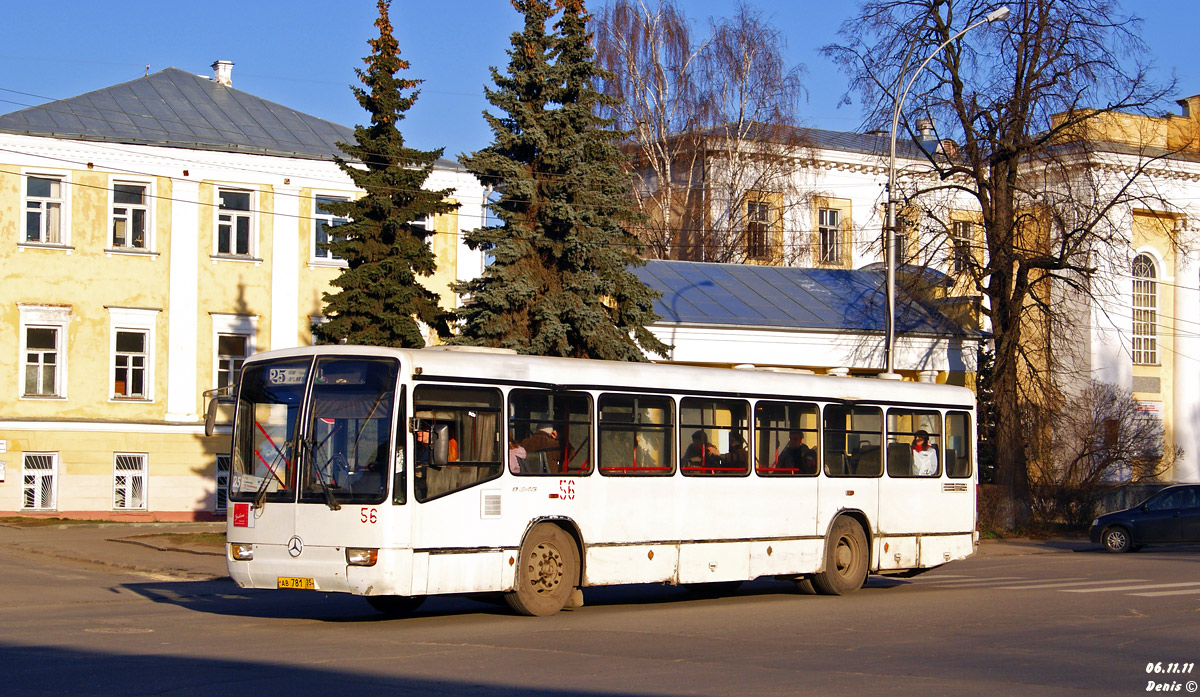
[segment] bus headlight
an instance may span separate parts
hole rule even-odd
[[[229,549],[230,559],[237,561],[249,561],[253,559],[253,545],[242,543],[229,543]]]
[[[376,564],[378,556],[378,549],[374,548],[346,548],[346,560],[348,565],[370,567]]]

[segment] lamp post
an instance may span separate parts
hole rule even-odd
[[[1003,6],[951,36],[930,53],[913,73],[896,100],[890,136],[885,233],[885,246],[887,301],[886,343],[885,347],[886,371],[879,377],[896,380],[901,378],[894,371],[895,335],[895,289],[896,259],[895,240],[896,224],[894,191],[896,184],[896,150],[898,125],[902,106],[917,77],[935,56],[948,45],[976,27],[998,21],[1006,20],[1011,14],[1008,6]],[[903,79],[908,56],[903,62],[897,86]]]

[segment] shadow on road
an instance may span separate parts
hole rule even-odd
[[[363,598],[339,593],[285,590],[240,589],[229,579],[199,581],[161,581],[126,584],[120,586],[155,602],[166,603],[207,614],[280,619],[307,619],[328,622],[376,622],[391,619],[372,609]],[[738,597],[773,596],[803,598],[793,582],[768,579],[760,579],[741,584],[735,591],[717,594],[703,587],[694,588],[653,584],[638,584],[589,588],[584,589],[585,606],[669,605],[679,603],[699,603]],[[455,596],[430,596],[412,616],[443,616],[477,614],[492,615],[512,615],[499,593]],[[877,591],[907,585],[906,580],[872,576],[862,592]],[[813,602],[819,602],[823,596],[809,596]]]
[[[269,652],[262,652],[264,661],[196,658],[188,656],[153,654],[125,654],[41,646],[25,646],[0,642],[0,655],[5,656],[4,694],[8,697],[24,697],[28,695],[78,695],[104,697],[129,693],[132,687],[137,694],[204,694],[232,689],[241,694],[347,694],[359,697],[378,695],[474,695],[486,697],[517,695],[528,697],[602,697],[619,693],[577,690],[561,687],[546,688],[490,684],[481,681],[456,679],[436,680],[414,677],[374,675],[363,671],[361,664],[345,670],[323,669],[270,662]]]

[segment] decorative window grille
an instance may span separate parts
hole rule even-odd
[[[28,510],[52,510],[56,508],[56,493],[57,453],[25,453],[23,457],[22,477],[23,483],[23,497],[22,508]]]
[[[840,211],[836,209],[821,208],[818,213],[819,262],[826,264],[838,264],[842,262],[840,222]]]
[[[1135,258],[1132,269],[1133,280],[1132,299],[1133,326],[1132,333],[1132,359],[1134,364],[1145,365],[1157,365],[1157,294],[1156,271],[1154,262],[1149,256],[1142,254]]]
[[[145,510],[146,504],[147,454],[116,454],[114,468],[114,499],[113,508],[117,510]]]

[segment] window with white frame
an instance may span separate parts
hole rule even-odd
[[[217,255],[253,256],[253,221],[251,203],[252,192],[223,189],[218,189],[218,215],[215,247]]]
[[[144,454],[115,453],[114,461],[113,510],[146,510],[146,491],[148,463],[148,456]]]
[[[214,512],[219,513],[224,513],[227,509],[228,484],[231,461],[231,455],[217,455],[215,467],[215,489]]]
[[[245,359],[256,351],[257,316],[213,313],[213,388],[220,388],[236,384]]]
[[[242,366],[248,354],[249,338],[243,335],[233,334],[219,334],[217,341],[217,386],[222,387],[236,384]]]
[[[66,332],[71,316],[71,308],[63,306],[43,306],[18,303],[20,318],[20,394],[24,397],[56,397],[61,398],[66,396]]]
[[[30,243],[45,244],[64,244],[63,225],[64,197],[64,179],[58,176],[37,176],[31,175],[26,177],[25,206],[25,232],[23,241]]]
[[[26,510],[52,510],[56,508],[58,453],[24,453],[22,465],[22,489],[23,493],[22,508]]]
[[[313,224],[313,237],[312,260],[322,262],[344,262],[341,258],[332,253],[326,246],[331,241],[341,238],[331,231],[332,229],[349,222],[349,218],[337,217],[323,210],[323,204],[345,202],[345,198],[327,197],[317,197],[314,202]]]
[[[827,264],[838,264],[842,262],[840,219],[840,210],[830,208],[821,208],[818,212],[818,228],[819,262]]]
[[[153,399],[154,331],[158,310],[152,309],[109,307],[110,319],[110,372],[111,398],[115,400],[141,400],[148,401]]]
[[[110,229],[111,233],[110,243],[112,248],[119,249],[149,250],[148,230],[149,222],[148,185],[144,183],[114,183],[112,191],[113,204]]]
[[[114,398],[145,399],[147,392],[146,376],[148,353],[148,332],[140,330],[117,330],[115,338],[113,393]]]
[[[1139,254],[1134,260],[1132,268],[1133,281],[1132,290],[1132,309],[1133,317],[1132,340],[1132,359],[1134,364],[1145,365],[1158,365],[1157,348],[1157,288],[1155,263],[1151,257],[1145,254]]]

